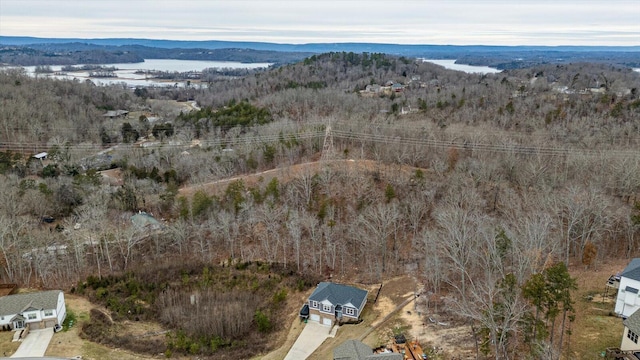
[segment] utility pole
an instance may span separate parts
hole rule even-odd
[[[323,148],[321,156],[321,161],[324,161],[329,160],[333,158],[334,149],[333,146],[333,142],[332,129],[330,123],[326,128]]]

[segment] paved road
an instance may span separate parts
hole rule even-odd
[[[53,328],[46,328],[48,329],[32,330],[30,331],[17,350],[11,357],[12,358],[43,357],[53,336]]]
[[[303,360],[310,356],[324,341],[329,335],[331,328],[314,322],[309,321],[305,326],[290,350],[284,360]]]

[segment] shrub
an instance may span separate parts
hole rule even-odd
[[[268,316],[259,310],[257,310],[254,316],[254,319],[256,323],[258,330],[263,333],[269,332],[272,328],[272,324]]]
[[[66,318],[63,322],[62,327],[63,327],[63,331],[67,331],[73,326],[77,323],[77,318],[76,314],[72,310],[67,308]]]
[[[99,299],[104,299],[108,294],[108,293],[107,289],[103,288],[104,287],[99,287],[96,291],[96,297]]]
[[[274,304],[277,304],[281,303],[286,300],[287,292],[287,290],[285,289],[281,289],[281,290],[276,292],[273,297],[273,300]]]

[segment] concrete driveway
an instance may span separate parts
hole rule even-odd
[[[43,357],[52,338],[54,333],[52,328],[45,328],[47,329],[31,330],[22,342],[17,350],[11,357],[12,358],[39,357]]]
[[[318,323],[309,321],[305,326],[290,350],[284,360],[302,360],[308,357],[320,346],[329,335],[331,328],[327,326],[321,325]]]

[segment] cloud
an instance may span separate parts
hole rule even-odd
[[[170,1],[166,0],[0,0],[0,35],[14,35],[52,37],[126,37],[166,39],[270,41],[296,43],[319,42],[347,42],[352,41],[415,44],[499,44],[510,45],[525,44],[548,45],[640,45],[640,7],[635,0],[581,1],[546,0],[490,1],[450,0],[446,1],[406,0],[385,1],[373,0],[326,0],[322,1],[302,0],[293,1],[205,0]]]

